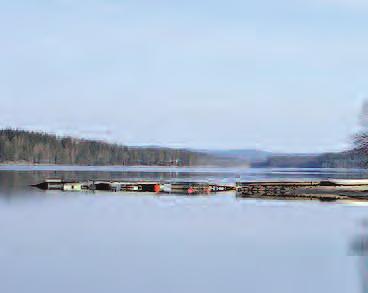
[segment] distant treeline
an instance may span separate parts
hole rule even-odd
[[[263,167],[286,168],[367,168],[367,155],[357,150],[348,151],[336,153],[329,153],[318,155],[277,155],[271,156],[266,160],[262,162],[256,163],[251,166],[256,167]]]
[[[182,149],[178,149],[147,147],[131,147],[90,140],[77,139],[69,137],[61,137],[44,133],[10,129],[4,129],[0,131],[0,163],[11,162],[31,163],[40,164],[68,164],[91,165],[169,165],[186,166],[216,164],[221,163],[213,156],[206,154]]]
[[[183,149],[176,149],[157,147],[132,147],[91,140],[78,139],[70,137],[61,137],[46,133],[9,129],[2,129],[0,133],[0,163],[59,164],[96,165],[117,165],[176,166],[242,166],[284,168],[368,168],[368,135],[364,136],[360,135],[357,139],[356,147],[354,150],[337,153],[329,153],[318,155],[281,155],[269,154],[264,160],[251,163],[246,162],[249,158],[227,156],[222,154],[200,152]]]

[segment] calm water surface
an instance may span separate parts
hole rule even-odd
[[[42,191],[31,188],[29,184],[37,183],[45,177],[62,177],[66,179],[133,179],[140,178],[147,179],[206,180],[225,182],[233,182],[240,180],[302,178],[307,179],[330,178],[368,178],[368,173],[363,171],[296,169],[281,170],[259,169],[229,169],[82,167],[43,167],[1,166],[0,171],[0,292],[68,292],[72,293],[117,292],[254,292],[368,292],[364,275],[368,274],[368,261],[352,249],[353,244],[365,245],[364,239],[367,228],[368,206],[331,203],[284,201],[238,200],[233,193],[204,196],[162,195],[134,193],[67,193],[55,191]]]

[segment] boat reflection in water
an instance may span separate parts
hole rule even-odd
[[[362,293],[368,293],[368,219],[366,219],[362,222],[361,227],[362,225],[362,230],[358,236],[354,238],[354,239],[351,246],[352,251],[355,255],[359,257],[358,262],[359,260],[359,271],[362,284]]]

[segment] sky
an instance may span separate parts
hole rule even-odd
[[[282,152],[313,152],[336,151],[350,147],[351,137],[357,129],[361,105],[368,95],[368,2],[364,0],[260,0],[256,1],[238,0],[171,1],[157,0],[92,0],[88,1],[56,0],[40,1],[24,0],[0,1],[0,127],[14,127],[52,132],[57,134],[99,139],[130,145],[160,145],[174,147],[221,149],[261,149]]]

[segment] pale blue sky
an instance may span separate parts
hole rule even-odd
[[[349,146],[349,139],[356,129],[358,121],[357,116],[363,99],[368,98],[368,2],[361,0],[319,0],[239,1],[233,0],[187,1],[97,1],[62,1],[0,0],[0,96],[1,106],[0,125],[42,130],[109,140],[133,145],[150,144],[183,147],[214,148],[259,148],[277,151],[308,152],[338,150]]]

